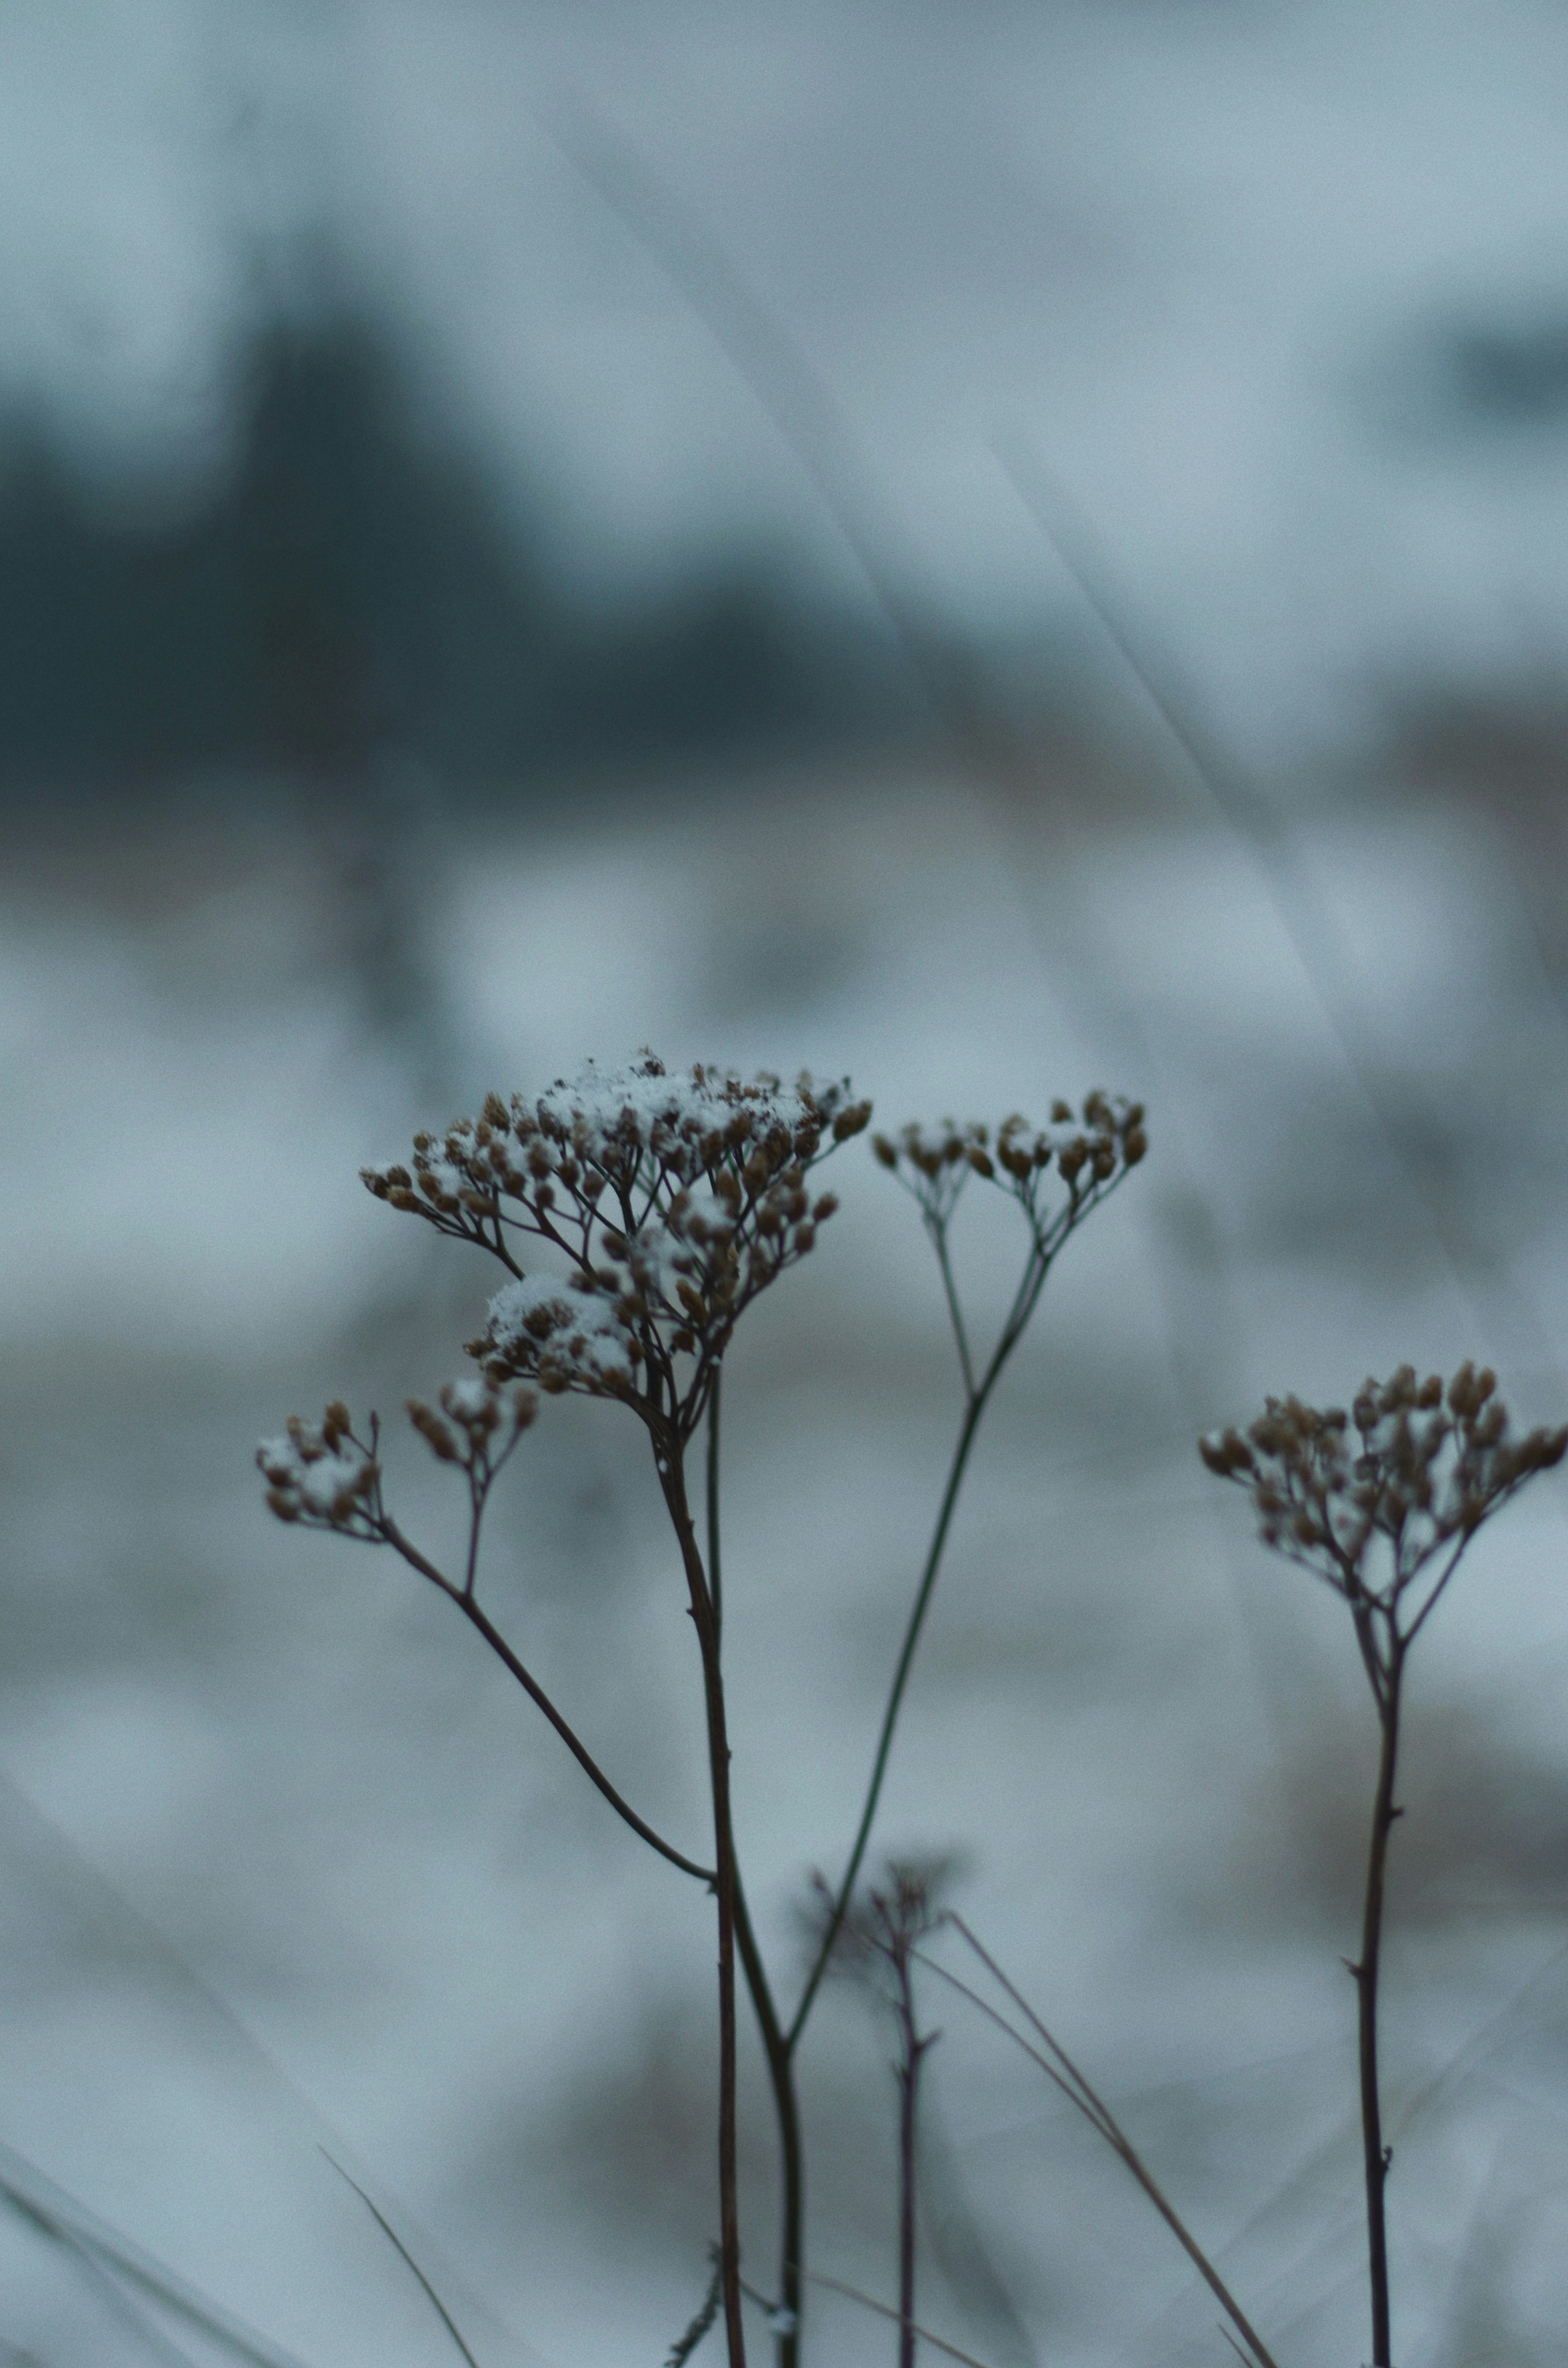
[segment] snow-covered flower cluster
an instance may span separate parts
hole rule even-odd
[[[261,1442],[256,1459],[267,1483],[267,1503],[274,1513],[286,1521],[302,1521],[362,1535],[374,1534],[371,1513],[381,1471],[372,1447],[354,1438],[349,1410],[339,1400],[328,1406],[320,1425],[311,1425],[296,1415],[289,1417],[285,1435]]]
[[[523,1431],[532,1424],[538,1403],[532,1392],[523,1387],[503,1392],[487,1380],[467,1376],[440,1385],[437,1408],[412,1397],[405,1402],[410,1419],[439,1461],[459,1463],[469,1471],[483,1474],[498,1467]]]
[[[1318,1410],[1291,1396],[1267,1399],[1265,1412],[1244,1432],[1232,1429],[1200,1440],[1200,1453],[1209,1469],[1248,1488],[1265,1543],[1315,1572],[1343,1595],[1373,1593],[1360,1575],[1367,1546],[1377,1536],[1388,1542],[1392,1576],[1381,1594],[1390,1600],[1443,1544],[1466,1538],[1532,1474],[1559,1463],[1568,1450],[1568,1429],[1540,1429],[1513,1440],[1493,1372],[1467,1361],[1447,1385],[1435,1374],[1420,1381],[1407,1364],[1384,1383],[1369,1379],[1349,1409]]]
[[[493,1384],[523,1378],[546,1390],[628,1397],[693,1421],[739,1315],[760,1290],[808,1252],[836,1201],[808,1190],[809,1171],[869,1121],[870,1104],[854,1099],[847,1082],[823,1085],[803,1075],[790,1088],[767,1073],[750,1079],[703,1065],[676,1076],[647,1053],[625,1070],[587,1069],[532,1100],[488,1096],[480,1117],[415,1139],[412,1160],[362,1171],[374,1195],[497,1256],[515,1279],[492,1303],[485,1332],[468,1347]],[[514,1250],[521,1235],[550,1244],[565,1274],[526,1273]],[[696,1360],[678,1385],[675,1359]]]
[[[969,1178],[975,1174],[1011,1191],[1040,1226],[1051,1220],[1048,1201],[1052,1169],[1066,1191],[1065,1208],[1074,1212],[1100,1195],[1146,1155],[1142,1105],[1096,1091],[1088,1094],[1078,1116],[1065,1100],[1053,1104],[1049,1127],[1035,1130],[1021,1115],[1009,1116],[994,1132],[983,1124],[956,1125],[950,1121],[928,1131],[912,1123],[894,1139],[877,1134],[872,1144],[879,1159],[905,1183],[929,1219],[945,1224]]]

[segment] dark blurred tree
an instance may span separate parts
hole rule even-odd
[[[70,474],[36,426],[12,435],[0,507],[0,775],[17,779],[143,776],[207,766],[284,765],[330,776],[352,769],[390,742],[465,773],[515,759],[528,705],[532,657],[548,628],[517,533],[485,475],[411,426],[401,371],[388,346],[360,322],[272,330],[247,356],[235,395],[242,423],[238,465],[214,497],[180,516],[126,516]]]
[[[342,314],[270,329],[254,342],[234,379],[237,460],[205,501],[141,507],[72,472],[37,419],[0,428],[0,790],[32,791],[73,781],[122,791],[179,776],[283,768],[328,791],[358,782],[384,757],[411,756],[455,787],[516,780],[539,772],[830,743],[904,723],[911,691],[878,621],[836,614],[812,586],[756,553],[722,561],[678,584],[591,609],[571,606],[534,556],[523,512],[510,507],[494,478],[419,413],[395,347],[359,316]]]

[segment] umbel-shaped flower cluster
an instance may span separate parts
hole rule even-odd
[[[954,1124],[950,1120],[929,1131],[910,1123],[894,1138],[874,1136],[874,1154],[915,1198],[938,1259],[967,1397],[977,1415],[1031,1317],[1054,1257],[1075,1228],[1146,1155],[1142,1105],[1095,1091],[1086,1096],[1079,1117],[1064,1100],[1054,1103],[1049,1127],[1034,1129],[1019,1115],[1008,1116],[994,1131],[983,1123]],[[1015,1296],[987,1358],[975,1356],[960,1305],[948,1244],[950,1221],[966,1185],[976,1176],[1005,1191],[1018,1204],[1027,1226],[1026,1257]]]
[[[1034,1129],[1019,1115],[1009,1116],[994,1132],[983,1124],[955,1125],[949,1121],[928,1132],[916,1124],[906,1125],[894,1140],[879,1134],[872,1140],[877,1157],[910,1188],[929,1220],[944,1224],[971,1173],[1006,1186],[1040,1225],[1051,1220],[1051,1170],[1066,1188],[1066,1208],[1075,1213],[1144,1156],[1147,1147],[1142,1105],[1095,1091],[1086,1097],[1079,1118],[1065,1100],[1054,1103],[1049,1128]]]
[[[1233,1429],[1202,1440],[1199,1452],[1210,1470],[1249,1489],[1266,1543],[1313,1571],[1342,1595],[1369,1592],[1360,1576],[1368,1548],[1377,1537],[1386,1541],[1392,1567],[1383,1596],[1399,1593],[1441,1547],[1464,1541],[1533,1474],[1560,1463],[1568,1448],[1568,1429],[1539,1429],[1515,1440],[1492,1372],[1465,1362],[1446,1387],[1437,1375],[1418,1381],[1412,1366],[1403,1366],[1385,1383],[1368,1380],[1350,1408],[1318,1411],[1292,1396],[1267,1399],[1265,1412],[1244,1433]]]
[[[379,1419],[371,1416],[369,1440],[357,1436],[349,1409],[341,1400],[329,1403],[318,1426],[291,1415],[283,1435],[262,1442],[256,1459],[267,1483],[267,1504],[279,1519],[377,1542],[389,1539],[390,1529],[381,1497]],[[488,1488],[537,1412],[537,1398],[526,1386],[503,1390],[483,1378],[469,1377],[441,1385],[437,1408],[411,1397],[405,1404],[409,1418],[439,1461],[458,1465],[467,1475],[475,1510],[481,1509]]]
[[[812,1196],[807,1178],[820,1160],[869,1122],[870,1104],[852,1099],[847,1083],[821,1085],[804,1075],[789,1089],[768,1073],[750,1079],[703,1065],[675,1076],[646,1053],[628,1069],[603,1073],[592,1065],[533,1100],[488,1096],[480,1117],[415,1139],[412,1160],[362,1171],[375,1196],[492,1252],[515,1278],[492,1302],[485,1331],[467,1347],[493,1384],[533,1381],[543,1390],[621,1397],[690,1436],[738,1317],[758,1292],[812,1248],[816,1229],[837,1206],[833,1195]],[[551,1245],[564,1272],[526,1275],[514,1249],[522,1235]]]

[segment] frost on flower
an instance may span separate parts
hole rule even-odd
[[[479,1119],[456,1121],[442,1136],[416,1136],[411,1161],[363,1171],[374,1195],[495,1255],[515,1278],[492,1302],[486,1331],[468,1347],[493,1384],[523,1378],[551,1393],[571,1390],[633,1398],[642,1408],[694,1419],[740,1313],[756,1294],[808,1251],[836,1201],[808,1190],[809,1171],[869,1120],[869,1104],[854,1100],[847,1082],[821,1084],[803,1075],[790,1087],[767,1072],[753,1078],[702,1065],[672,1076],[651,1053],[621,1070],[586,1069],[532,1100],[488,1096]],[[526,1273],[517,1254],[522,1235],[548,1243],[564,1274]],[[674,1360],[696,1360],[677,1384]]]
[[[352,1437],[347,1409],[335,1401],[318,1427],[290,1416],[285,1435],[262,1442],[256,1459],[268,1484],[267,1502],[281,1520],[305,1521],[347,1530],[364,1531],[381,1470],[371,1451]]]
[[[531,1372],[544,1389],[557,1393],[574,1387],[614,1394],[629,1393],[642,1351],[611,1304],[574,1284],[534,1276],[506,1285],[489,1304],[489,1326],[474,1352],[484,1354],[491,1377],[499,1379],[503,1372]]]

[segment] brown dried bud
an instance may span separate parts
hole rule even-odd
[[[872,1147],[875,1156],[889,1170],[896,1169],[898,1162],[898,1153],[892,1143],[886,1137],[879,1133],[873,1137]]]
[[[420,1432],[438,1459],[444,1462],[459,1461],[459,1452],[453,1433],[430,1406],[411,1397],[404,1403],[412,1424]]]
[[[968,1148],[967,1156],[970,1167],[982,1177],[989,1179],[994,1178],[995,1168],[990,1155],[977,1144],[971,1144]]]

